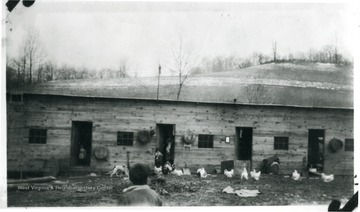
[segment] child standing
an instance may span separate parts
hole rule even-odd
[[[156,148],[155,153],[155,167],[158,168],[162,166],[163,156],[163,154],[161,153],[159,148]]]
[[[165,157],[166,161],[170,162],[171,165],[174,164],[174,136],[172,135],[170,135],[167,141],[166,153]]]
[[[123,190],[124,194],[124,199],[123,204],[130,206],[162,206],[162,201],[157,193],[148,186],[147,183],[150,172],[149,168],[142,164],[136,164],[130,168],[129,175],[130,180],[134,185],[127,188]]]

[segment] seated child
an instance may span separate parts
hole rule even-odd
[[[150,169],[146,165],[140,164],[136,164],[130,168],[129,175],[130,180],[134,185],[127,188],[123,190],[124,196],[123,204],[130,206],[162,206],[162,201],[157,193],[153,190],[147,185],[148,179],[150,173]]]

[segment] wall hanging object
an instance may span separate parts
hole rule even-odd
[[[146,130],[141,130],[143,131],[139,131],[137,134],[137,142],[142,145],[145,145],[149,143],[151,139],[151,137],[150,132]]]
[[[190,132],[189,131],[185,133],[182,137],[182,139],[181,139],[184,145],[191,145],[195,142],[196,136]]]
[[[108,149],[104,146],[97,146],[94,151],[94,154],[96,158],[101,160],[105,160],[108,154]]]
[[[334,153],[342,149],[343,145],[343,142],[340,140],[336,138],[332,138],[330,141],[328,146],[330,151]]]

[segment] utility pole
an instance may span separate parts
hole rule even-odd
[[[161,66],[159,63],[159,67],[158,80],[157,93],[157,101],[159,98],[159,86],[160,78],[161,70]]]

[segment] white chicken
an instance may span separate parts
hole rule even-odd
[[[126,175],[124,176],[129,176],[129,172],[127,167],[124,165],[115,165],[113,169],[113,170],[110,171],[106,174],[110,174],[110,178],[111,177],[114,175],[119,176],[119,173]]]
[[[231,169],[229,172],[226,168],[224,171],[224,175],[228,177],[228,178],[232,178],[234,174],[234,169]]]
[[[162,169],[162,173],[165,175],[166,175],[172,172],[173,170],[173,166],[169,163],[171,162],[166,162],[163,167]]]
[[[245,167],[244,168],[244,169],[242,173],[241,174],[241,179],[246,178],[244,179],[248,180],[248,173]]]
[[[327,175],[324,173],[322,173],[321,176],[322,180],[327,183],[333,181],[334,179],[334,175],[333,174]]]
[[[255,168],[254,170],[250,172],[250,174],[251,178],[252,178],[257,181],[259,180],[261,173],[261,171],[256,172]]]
[[[155,166],[154,169],[155,174],[157,174],[157,175],[162,173],[162,166],[158,167]]]
[[[296,181],[298,181],[300,178],[300,174],[296,171],[298,170],[294,170],[294,172],[292,174],[292,178]]]
[[[178,176],[182,176],[183,174],[182,170],[180,170],[174,169],[171,173]]]
[[[204,168],[199,168],[197,171],[197,175],[201,178],[206,178],[207,176],[207,174]]]

